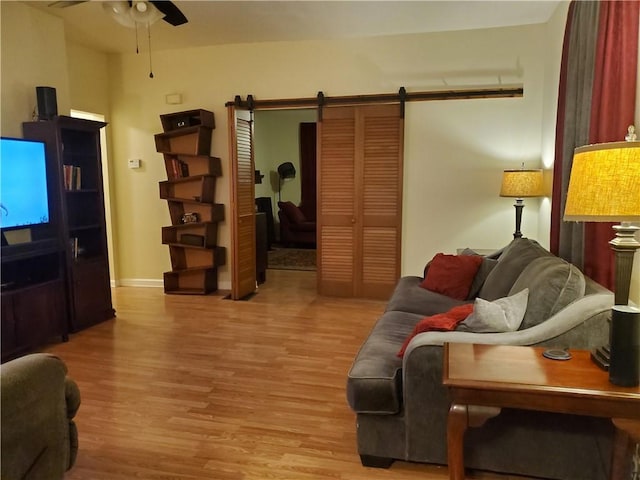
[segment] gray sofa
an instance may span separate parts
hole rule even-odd
[[[67,376],[67,368],[60,358],[47,354],[33,354],[15,359],[0,366],[1,424],[1,453],[0,476],[1,480],[53,480],[62,479],[66,471],[74,464],[78,446],[77,432],[73,419],[80,405],[80,394],[76,383]]]
[[[500,252],[483,258],[467,299],[456,300],[420,287],[421,277],[408,276],[400,279],[383,315],[379,318],[355,358],[347,379],[347,398],[350,406],[357,415],[357,445],[363,466],[388,467],[395,459],[446,465],[446,422],[450,400],[446,389],[442,384],[442,345],[446,342],[550,346],[573,349],[588,349],[608,343],[608,319],[613,300],[611,292],[583,275],[576,267],[554,256],[534,241],[522,238],[514,240]],[[465,464],[467,468],[561,480],[608,479],[613,432],[613,427],[609,419],[505,409],[502,413],[479,428],[470,428],[465,435]],[[491,301],[517,293],[525,288],[530,291],[525,315],[519,330],[505,333],[475,333],[465,330],[463,322],[455,331],[434,331],[417,334],[409,343],[403,358],[396,356],[405,339],[423,317],[444,312],[458,305],[473,302],[476,296]]]

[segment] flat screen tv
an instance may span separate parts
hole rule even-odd
[[[44,142],[3,137],[0,140],[0,227],[3,231],[11,229],[27,228],[48,223],[50,214],[47,184],[47,173],[45,147]]]

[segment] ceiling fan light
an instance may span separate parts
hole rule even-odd
[[[136,22],[150,25],[163,18],[165,15],[161,12],[152,4],[148,2],[144,1],[139,1],[134,3],[134,6],[129,10],[129,14],[134,21]]]
[[[135,26],[135,22],[130,15],[130,7],[128,1],[107,1],[102,3],[104,10],[114,19],[119,23],[124,26],[133,28]]]
[[[137,11],[142,12],[146,12],[147,8],[147,6],[146,2],[142,1],[137,1],[139,2],[135,2],[135,7]]]

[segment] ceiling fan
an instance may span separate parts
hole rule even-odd
[[[140,0],[123,0],[119,1],[105,1],[101,2],[105,11],[120,24],[135,29],[136,37],[136,53],[139,53],[138,42],[138,25],[146,26],[149,45],[149,78],[154,77],[151,61],[151,33],[150,26],[157,21],[161,19],[174,26],[182,25],[188,22],[187,18],[173,2],[161,0],[150,0],[146,1]],[[84,3],[90,0],[71,0],[69,1],[56,1],[49,4],[50,7],[63,8],[70,7],[80,3]]]
[[[181,25],[188,22],[188,20],[176,5],[172,1],[157,0],[139,1],[133,0],[107,1],[102,2],[103,7],[107,13],[119,23],[128,27],[134,27],[139,23],[149,25],[161,19],[174,26]],[[50,7],[64,8],[72,6],[77,4],[84,3],[89,0],[79,0],[77,1],[56,1],[49,4]]]

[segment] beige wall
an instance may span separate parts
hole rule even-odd
[[[468,246],[480,248],[501,247],[510,241],[514,226],[514,211],[511,200],[498,198],[501,170],[526,162],[528,166],[540,166],[545,27],[539,26],[337,41],[229,45],[154,53],[154,79],[148,79],[147,64],[137,55],[124,55],[115,60],[111,80],[114,173],[117,184],[119,267],[123,281],[161,279],[162,271],[169,268],[168,250],[160,244],[160,227],[169,221],[166,205],[158,199],[157,182],[165,177],[161,156],[155,152],[153,134],[160,131],[159,114],[195,108],[211,109],[217,115],[211,154],[223,157],[223,178],[218,180],[217,201],[228,205],[228,154],[225,103],[238,95],[253,94],[256,99],[309,97],[321,90],[327,95],[339,95],[396,92],[401,85],[415,91],[442,87],[447,84],[479,86],[496,84],[499,76],[506,82],[524,82],[525,98],[490,100],[465,100],[441,102],[415,102],[407,105],[405,154],[405,204],[403,224],[403,274],[417,273],[435,253]],[[537,203],[531,202],[525,211],[524,232],[535,238],[538,231]],[[180,106],[164,104],[165,94],[178,92],[185,101]],[[144,168],[134,172],[125,167],[128,158],[143,158]],[[228,224],[224,221],[219,232],[220,244],[229,246]],[[227,267],[220,269],[220,285],[230,284]]]
[[[56,88],[58,114],[68,114],[70,108],[69,85],[69,75],[67,67],[67,53],[62,20],[32,8],[22,3],[2,1],[0,7],[1,40],[0,45],[0,102],[1,106],[0,133],[5,136],[22,137],[22,122],[31,121],[33,111],[37,107],[35,86],[48,86]]]
[[[155,79],[148,79],[147,59],[133,54],[106,57],[74,44],[65,45],[62,21],[17,2],[0,2],[2,17],[2,133],[20,136],[20,122],[28,120],[35,103],[35,86],[42,84],[57,87],[60,114],[73,108],[105,114],[110,124],[110,181],[115,216],[113,228],[118,273],[123,284],[162,285],[162,272],[170,268],[168,249],[160,243],[160,228],[170,222],[166,204],[158,198],[158,182],[166,178],[161,155],[156,152],[153,135],[162,131],[158,115],[195,108],[211,109],[217,115],[211,154],[223,158],[223,176],[217,183],[216,201],[229,207],[227,122],[224,104],[238,95],[252,94],[256,99],[310,97],[322,90],[328,96],[396,92],[401,85],[411,91],[472,86],[524,83],[525,97],[512,99],[407,103],[406,120],[402,274],[419,273],[426,261],[439,251],[454,252],[458,247],[493,248],[507,244],[515,227],[512,200],[498,197],[501,170],[521,165],[549,167],[552,156],[559,61],[567,5],[561,4],[549,24],[509,28],[333,41],[285,42],[207,47],[153,53]],[[523,221],[523,233],[548,245],[549,225],[548,200],[527,200]],[[229,224],[223,221],[219,234],[220,244],[229,247]],[[219,271],[220,288],[230,287],[230,273],[226,266]],[[182,105],[165,104],[166,94],[182,93]],[[127,169],[127,159],[142,159],[141,169]]]

